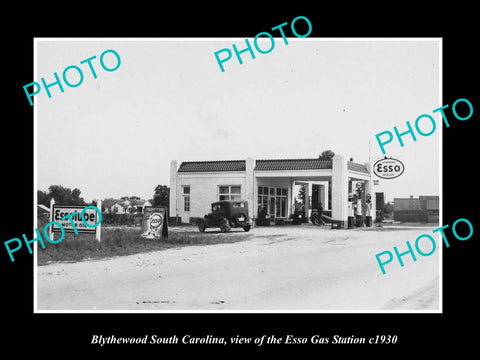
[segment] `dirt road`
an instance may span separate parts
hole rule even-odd
[[[412,228],[392,230],[335,230],[302,224],[302,226],[258,227],[245,234],[250,240],[229,244],[194,246],[102,260],[52,264],[37,267],[38,310],[259,310],[304,310],[308,311],[363,310],[439,310],[439,242],[434,254],[427,257],[418,256],[415,263],[409,254],[403,257],[406,266],[401,267],[396,259],[386,267],[386,275],[382,274],[374,255],[397,246],[401,252],[406,250],[405,240],[413,243],[418,235],[431,232],[431,228]]]

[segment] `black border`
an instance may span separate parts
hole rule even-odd
[[[4,202],[10,208],[4,213],[3,241],[33,232],[33,112],[26,99],[22,86],[33,81],[33,37],[253,37],[258,33],[301,15],[308,17],[313,25],[312,37],[443,37],[443,104],[451,104],[459,98],[468,98],[474,106],[474,117],[465,122],[451,121],[451,127],[443,130],[443,224],[451,224],[459,218],[469,218],[475,229],[472,239],[464,242],[454,241],[451,247],[443,250],[443,314],[139,314],[33,314],[33,256],[24,254],[11,263],[5,251],[1,254],[3,275],[2,308],[7,313],[3,322],[6,333],[2,339],[4,350],[11,348],[20,354],[32,349],[31,356],[65,357],[71,354],[102,356],[116,352],[126,356],[138,356],[148,351],[156,356],[179,355],[184,351],[227,354],[257,351],[264,355],[271,350],[280,350],[284,355],[308,353],[318,357],[327,353],[339,355],[349,349],[357,355],[373,352],[411,356],[430,355],[450,349],[465,352],[474,349],[476,334],[472,314],[476,313],[476,284],[479,224],[476,208],[476,131],[480,109],[476,81],[479,77],[476,47],[477,20],[475,7],[466,3],[438,4],[423,8],[417,3],[392,3],[379,8],[370,3],[338,4],[337,8],[318,5],[295,9],[293,4],[277,5],[262,12],[258,6],[227,3],[210,7],[204,4],[198,10],[186,4],[180,10],[158,3],[89,5],[55,6],[34,3],[22,8],[14,5],[9,8],[11,20],[1,25],[6,38],[3,60],[7,81],[4,93],[5,126],[9,133],[2,142],[6,183],[11,190],[5,192]],[[209,334],[227,337],[231,335],[256,336],[265,334],[286,335],[340,335],[374,336],[378,334],[397,334],[400,341],[394,346],[351,346],[279,345],[258,348],[254,346],[129,346],[95,347],[89,344],[92,334],[130,336],[188,334],[200,336]]]

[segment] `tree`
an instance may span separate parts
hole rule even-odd
[[[84,198],[80,197],[81,192],[77,187],[72,190],[61,185],[52,185],[49,187],[49,191],[46,198],[44,196],[45,192],[40,196],[44,202],[40,202],[40,198],[38,198],[38,202],[48,206],[50,205],[50,199],[54,199],[57,204],[78,204],[82,205],[85,204]],[[45,200],[49,205],[44,204]],[[39,193],[37,190],[37,196]]]
[[[296,197],[295,199],[294,197],[294,211],[301,211],[303,208],[303,203],[299,202]]]
[[[326,160],[332,160],[335,154],[332,150],[325,150],[319,155],[319,159]]]
[[[153,199],[154,201],[153,206],[169,206],[169,194],[170,190],[168,186],[164,185],[158,185],[155,189]]]
[[[78,188],[74,188],[71,192],[72,201],[75,203],[84,203],[84,199],[81,197],[80,196],[81,192]]]
[[[120,199],[124,201],[129,200],[141,200],[141,198],[137,196],[124,196],[120,198]]]
[[[47,192],[41,190],[37,190],[37,204],[41,204],[48,207],[50,206],[50,198]]]
[[[383,211],[383,215],[386,217],[391,217],[393,216],[394,208],[393,204],[390,203],[390,201],[385,204]]]
[[[300,206],[304,207],[305,206],[306,194],[306,185],[302,184],[299,189],[298,192],[297,198],[298,198]]]

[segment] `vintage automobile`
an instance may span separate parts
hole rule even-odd
[[[204,218],[200,220],[198,225],[200,232],[204,232],[206,228],[213,227],[219,227],[222,232],[228,232],[232,228],[242,227],[244,231],[248,232],[251,228],[253,223],[248,214],[248,202],[244,200],[225,200],[217,202],[211,204],[212,212],[204,216]]]
[[[325,225],[325,223],[319,213],[317,209],[312,209],[312,210],[310,218],[310,222],[317,226],[324,225]]]
[[[321,216],[318,209],[312,209],[310,218],[310,222],[318,226],[325,225],[332,222],[332,218],[330,217],[331,211],[321,211]]]

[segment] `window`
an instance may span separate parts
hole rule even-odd
[[[280,203],[282,215],[284,217],[288,216],[287,215],[287,198],[285,197],[281,197],[281,205]]]
[[[287,217],[288,215],[287,207],[288,203],[287,198],[288,188],[264,187],[258,187],[258,204],[258,214],[264,212],[269,215],[273,215],[276,217]]]
[[[262,212],[266,215],[267,214],[268,202],[268,196],[266,195],[259,195],[258,198],[258,214],[261,214]],[[261,188],[262,187],[258,188],[261,189]]]
[[[190,210],[190,186],[183,186],[183,196],[184,210],[185,212],[189,212]]]
[[[229,186],[219,186],[219,199],[220,201],[225,200],[240,200],[241,198],[241,186],[231,185],[227,185]]]
[[[225,208],[224,204],[212,204],[212,211],[214,212],[223,211]]]
[[[280,197],[276,197],[275,200],[275,215],[276,217],[280,217],[281,215],[280,199],[281,199]]]
[[[233,208],[244,208],[246,207],[245,204],[246,203],[240,202],[236,203],[234,203],[233,206]]]

